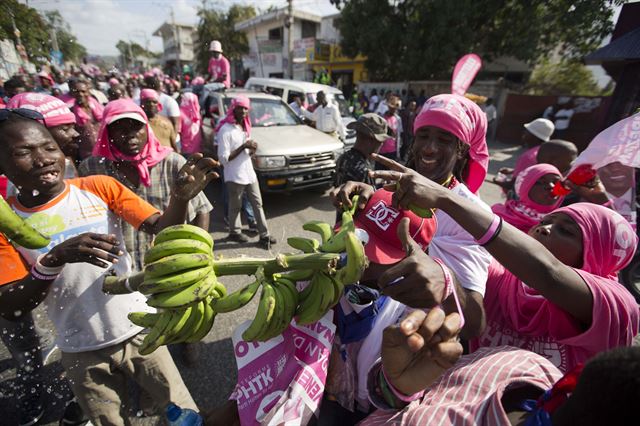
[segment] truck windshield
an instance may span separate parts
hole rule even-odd
[[[251,108],[249,112],[252,127],[290,126],[301,124],[299,118],[279,99],[251,98]],[[231,98],[224,98],[225,109],[228,108],[231,102]]]
[[[328,101],[337,105],[341,116],[344,117],[352,117],[350,112],[348,103],[343,94],[339,93],[327,93],[327,99]],[[307,102],[311,105],[316,103],[316,93],[307,93]]]

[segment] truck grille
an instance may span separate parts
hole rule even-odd
[[[325,152],[321,153],[298,155],[293,155],[288,157],[289,166],[299,167],[304,166],[310,166],[316,164],[334,160],[334,152]]]

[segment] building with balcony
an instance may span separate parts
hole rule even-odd
[[[197,31],[195,26],[185,24],[165,22],[158,29],[154,31],[153,35],[162,38],[163,48],[163,53],[161,59],[162,66],[167,70],[178,71],[178,64],[184,68],[187,64],[192,70],[196,59],[195,52],[195,47],[197,43]]]

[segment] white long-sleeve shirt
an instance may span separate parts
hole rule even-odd
[[[246,134],[240,126],[235,124],[227,123],[222,126],[216,137],[218,142],[218,157],[224,168],[224,182],[232,182],[243,185],[247,185],[256,182],[257,178],[250,156],[246,148],[237,156],[233,160],[229,160],[231,153],[241,146],[246,141]]]
[[[327,133],[337,132],[341,139],[345,141],[346,135],[346,129],[343,123],[338,107],[332,104],[327,104],[327,107],[320,105],[312,113],[301,107],[302,114],[307,118],[314,121],[316,124],[316,128],[321,131]]]

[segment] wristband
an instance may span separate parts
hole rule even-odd
[[[58,274],[52,275],[45,275],[38,272],[34,264],[32,267],[30,272],[32,276],[40,280],[47,281],[52,281],[58,278]]]
[[[444,302],[447,298],[453,294],[457,309],[458,312],[461,318],[460,327],[462,329],[465,323],[464,315],[459,300],[450,269],[446,266],[442,260],[438,258],[433,258],[434,261],[439,264],[443,271],[445,282],[445,286],[444,293],[442,301]]]
[[[502,219],[499,215],[494,215],[492,222],[487,230],[483,236],[475,240],[479,245],[483,246],[487,244],[493,240],[500,232],[502,225]]]
[[[408,396],[404,394],[393,386],[393,385],[389,380],[384,370],[384,366],[381,366],[381,373],[385,383],[388,387],[388,389],[392,392],[395,397],[401,401],[409,403],[416,400],[420,398],[424,395],[424,391],[421,391],[412,395]]]
[[[39,274],[46,275],[58,275],[63,269],[65,265],[54,267],[50,267],[42,265],[41,262],[42,258],[48,254],[41,254],[36,260],[34,264],[32,269],[36,269]]]

